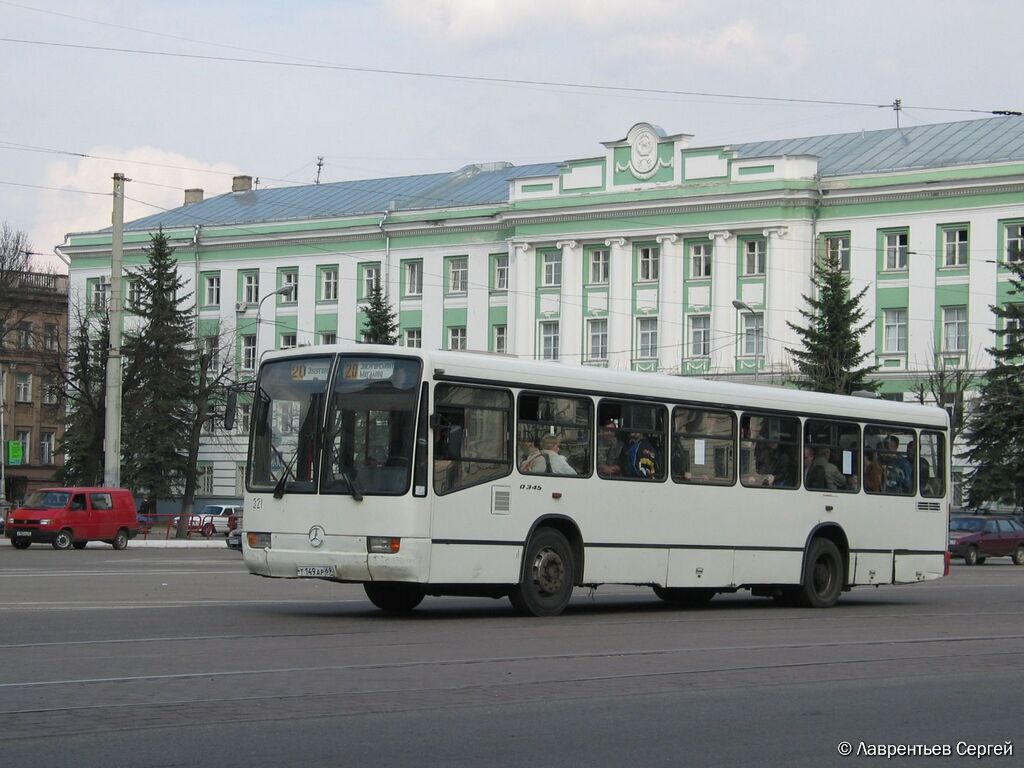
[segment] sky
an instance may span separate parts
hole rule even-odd
[[[28,234],[38,267],[66,271],[52,253],[66,235],[110,226],[112,174],[126,173],[126,221],[182,205],[184,188],[203,188],[207,197],[229,191],[233,174],[258,176],[261,188],[313,183],[322,155],[321,183],[455,170],[469,163],[507,161],[517,165],[602,155],[601,142],[621,139],[636,122],[651,122],[671,133],[693,134],[691,147],[896,127],[895,99],[902,99],[901,126],[982,118],[988,110],[1024,108],[1019,84],[1020,55],[1014,32],[1024,21],[1024,4],[1016,0],[855,0],[711,0],[288,0],[210,1],[0,0],[0,220]]]

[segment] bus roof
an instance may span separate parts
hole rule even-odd
[[[825,415],[867,421],[898,422],[948,430],[948,414],[943,408],[863,397],[827,394],[776,386],[764,386],[666,374],[613,370],[600,367],[567,365],[548,361],[520,360],[511,356],[478,352],[430,350],[396,346],[352,343],[339,343],[334,345],[319,345],[267,352],[261,362],[323,354],[383,355],[422,358],[425,368],[435,379],[465,381],[521,388],[587,392],[595,395],[643,397],[667,401],[686,401],[739,409],[763,409]]]

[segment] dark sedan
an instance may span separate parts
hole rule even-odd
[[[967,565],[983,564],[988,557],[1011,557],[1015,565],[1024,565],[1024,525],[1015,518],[1006,516],[965,516],[951,518],[949,532],[949,549],[951,557],[963,558]]]

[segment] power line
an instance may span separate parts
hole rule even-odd
[[[0,42],[36,46],[181,59],[320,70],[353,72],[450,81],[505,85],[556,88],[572,88],[586,91],[619,94],[641,94],[661,96],[715,98],[751,102],[831,106],[847,106],[890,109],[894,105],[890,102],[885,103],[724,93],[720,92],[637,87],[549,80],[537,80],[384,68],[355,65],[284,61],[276,59],[219,56],[110,46],[102,46],[2,37]],[[1018,114],[1008,110],[1001,110],[913,105],[905,105],[908,109],[985,114]]]

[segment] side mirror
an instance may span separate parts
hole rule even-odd
[[[237,410],[237,393],[233,391],[228,393],[225,407],[224,422],[224,428],[227,432],[233,429]]]

